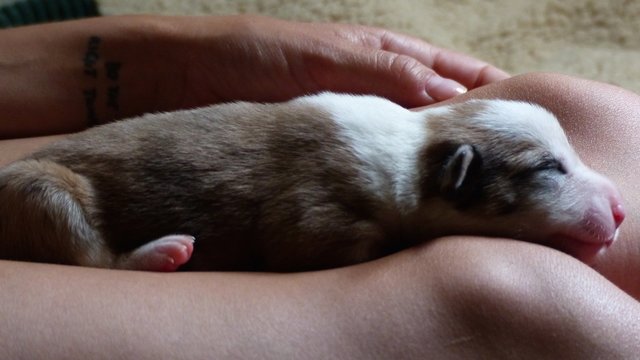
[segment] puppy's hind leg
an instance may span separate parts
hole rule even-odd
[[[114,256],[97,229],[96,216],[93,195],[93,189],[88,179],[59,164],[44,160],[22,160],[0,170],[0,258],[14,260],[32,261],[100,267],[113,267]]]
[[[193,248],[194,238],[187,235],[169,235],[147,243],[127,254],[120,255],[114,264],[114,267],[123,269],[170,272],[176,270],[190,259],[193,252]]]

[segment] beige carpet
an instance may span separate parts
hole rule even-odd
[[[619,85],[640,93],[640,1],[634,0],[429,0],[342,0],[338,1],[320,0],[188,0],[184,1],[164,0],[98,0],[104,14],[145,13],[184,14],[215,14],[256,13],[297,20],[346,22],[380,26],[418,36],[434,44],[466,52],[493,63],[514,74],[533,71],[553,71],[594,79]]]

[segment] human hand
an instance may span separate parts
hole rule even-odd
[[[4,85],[0,92],[0,107],[4,111],[0,123],[0,139],[73,132],[98,124],[158,111],[166,111],[230,101],[283,101],[297,96],[324,91],[331,91],[381,95],[409,108],[426,105],[452,97],[462,91],[506,78],[506,73],[472,57],[435,47],[420,40],[381,29],[361,26],[338,24],[299,23],[257,16],[183,16],[173,17],[137,15],[101,17],[20,27],[2,32],[0,47],[14,50],[0,54],[0,75]]]
[[[167,101],[163,103],[173,109],[234,100],[267,101],[280,101],[301,95],[325,90],[338,92],[369,93],[383,96],[409,107],[426,105],[453,97],[469,89],[507,78],[506,73],[482,61],[460,53],[438,48],[418,39],[377,28],[342,24],[298,23],[257,16],[244,15],[229,17],[181,17],[169,18],[175,25],[174,37],[181,46],[172,62],[179,65],[177,77],[181,80],[181,84],[167,83]]]

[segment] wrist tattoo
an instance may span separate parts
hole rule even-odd
[[[119,110],[119,95],[120,89],[118,81],[119,79],[119,72],[122,65],[120,62],[108,61],[105,65],[107,76],[111,83],[108,87],[107,92],[107,107],[111,109],[116,112],[120,111]]]
[[[97,97],[97,90],[94,88],[90,89],[87,89],[83,91],[85,105],[87,113],[87,126],[90,127],[94,126],[98,124],[98,120],[95,106]]]
[[[119,97],[121,92],[119,80],[122,63],[118,61],[109,60],[103,61],[104,65],[104,76],[99,65],[101,60],[100,47],[103,41],[99,36],[91,36],[88,40],[87,47],[83,59],[83,71],[86,76],[95,81],[94,86],[83,89],[83,96],[86,112],[87,127],[91,127],[106,121],[100,119],[98,115],[97,106],[98,98],[104,98],[100,95],[104,92],[106,96],[106,109],[110,110],[110,114],[104,114],[110,118],[117,118],[120,110]],[[105,88],[101,90],[99,83],[104,78]]]
[[[84,73],[90,77],[97,78],[98,74],[97,73],[96,64],[99,59],[99,53],[98,53],[100,42],[101,44],[101,38],[96,36],[91,36],[89,39],[87,49],[85,55],[83,59],[84,67]]]
[[[101,42],[101,38],[96,36],[91,36],[88,41],[87,49],[83,57],[84,73],[87,76],[94,79],[98,79],[98,71],[96,65],[100,57],[99,54],[99,46]],[[84,102],[86,110],[87,126],[90,127],[98,124],[98,120],[96,108],[97,94],[97,90],[94,86],[93,88],[84,89],[83,94]]]

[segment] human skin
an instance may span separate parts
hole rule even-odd
[[[591,267],[548,247],[511,240],[462,237],[438,239],[379,260],[355,266],[325,271],[295,274],[206,273],[158,274],[0,261],[0,357],[133,358],[364,358],[534,358],[635,358],[640,351],[640,303],[640,287],[636,277],[640,252],[638,213],[640,195],[634,187],[633,174],[640,170],[639,155],[634,152],[640,145],[636,123],[640,115],[640,97],[616,87],[554,74],[528,74],[479,88],[453,100],[494,97],[536,101],[556,113],[583,161],[616,182],[624,197],[628,215],[617,243]],[[26,139],[0,143],[5,162],[48,141]]]
[[[377,28],[351,25],[298,23],[257,16],[244,15],[213,17],[113,16],[22,27],[1,31],[0,48],[11,49],[0,56],[0,78],[3,82],[0,92],[0,139],[73,132],[97,124],[154,111],[166,111],[228,101],[279,101],[303,94],[326,90],[360,93],[374,93],[408,106],[422,106],[452,97],[465,90],[506,78],[506,73],[486,63],[466,55],[436,47],[418,39]]]

